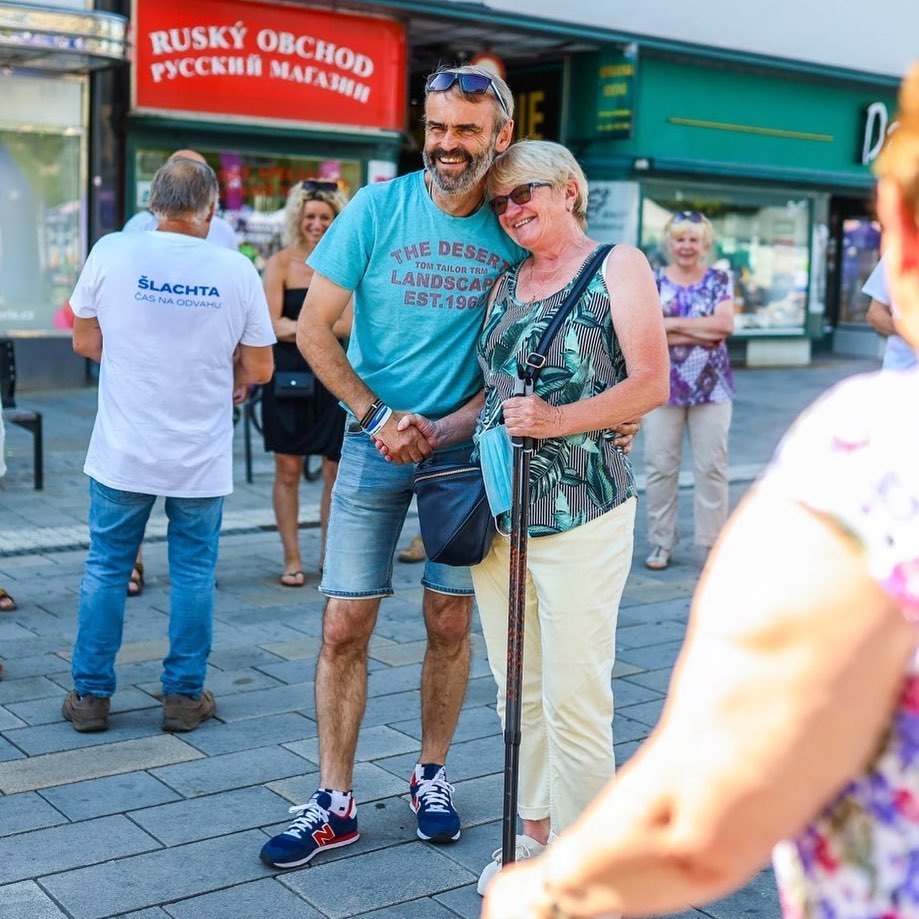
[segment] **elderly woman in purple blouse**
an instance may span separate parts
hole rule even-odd
[[[708,548],[713,545],[725,521],[728,508],[727,445],[734,389],[725,339],[733,332],[733,292],[729,274],[706,265],[706,256],[713,240],[713,227],[708,219],[694,210],[676,213],[665,226],[664,232],[671,263],[656,271],[671,361],[669,402],[648,415],[644,421],[645,466],[647,474],[646,496],[650,552],[644,564],[653,571],[667,568],[677,537],[678,490],[684,429],[688,434],[692,450],[695,491],[695,544]]]

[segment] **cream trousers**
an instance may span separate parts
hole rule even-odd
[[[632,498],[603,516],[567,532],[528,540],[527,575],[521,703],[521,741],[518,815],[533,821],[549,817],[553,834],[570,826],[615,772],[612,731],[613,701],[611,674],[615,657],[615,636],[620,598],[631,566],[636,499]],[[498,534],[484,561],[471,569],[490,666],[498,686],[497,709],[503,727],[505,714],[507,624],[509,569],[509,538]]]
[[[726,520],[728,511],[728,435],[732,412],[732,402],[687,407],[679,406],[662,406],[645,416],[642,422],[645,468],[647,479],[645,496],[648,516],[648,543],[671,550],[678,542],[677,527],[679,479],[684,430],[688,433],[692,454],[694,484],[695,544],[705,547],[712,547]]]

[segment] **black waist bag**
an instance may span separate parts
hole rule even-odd
[[[421,534],[427,557],[432,561],[453,566],[468,566],[480,563],[488,552],[497,529],[488,502],[481,471],[478,465],[466,462],[427,467],[423,463],[419,465],[413,480],[413,488],[416,496]]]
[[[273,386],[274,395],[278,398],[311,398],[314,394],[314,374],[310,371],[276,371]]]

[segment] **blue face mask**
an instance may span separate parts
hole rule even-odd
[[[512,501],[513,450],[510,437],[504,424],[486,430],[478,440],[479,459],[487,497],[492,514],[496,517],[511,510]]]

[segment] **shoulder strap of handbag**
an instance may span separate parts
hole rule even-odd
[[[584,266],[574,282],[569,294],[556,310],[549,324],[545,330],[535,351],[529,353],[524,364],[518,365],[518,376],[527,382],[529,388],[534,386],[546,362],[546,355],[552,342],[571,310],[578,301],[614,245],[602,244]]]

